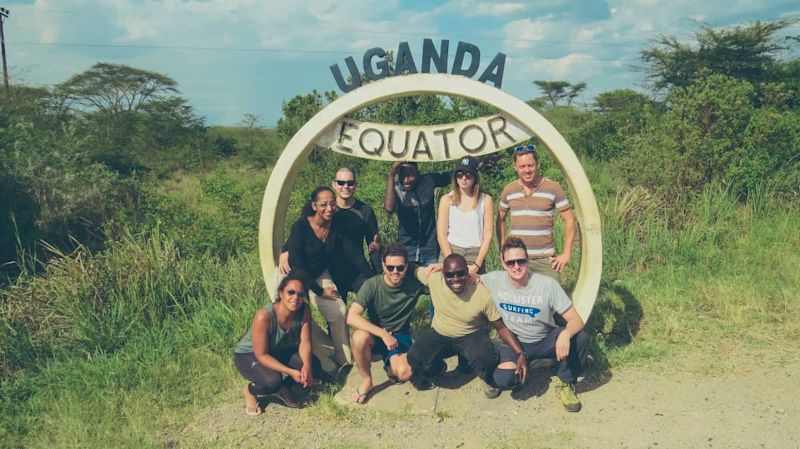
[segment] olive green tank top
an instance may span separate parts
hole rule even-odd
[[[269,353],[274,353],[281,352],[287,349],[295,349],[299,346],[300,338],[300,331],[304,314],[304,307],[298,310],[288,330],[283,330],[278,323],[273,308],[273,304],[268,304],[263,307],[268,312],[271,325],[267,337]],[[240,340],[235,349],[235,353],[253,353],[252,336],[252,323],[245,336]]]

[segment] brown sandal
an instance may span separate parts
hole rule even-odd
[[[245,407],[245,411],[247,415],[255,416],[260,414],[264,412],[259,406],[257,397],[249,391],[249,384],[245,384],[244,389]]]

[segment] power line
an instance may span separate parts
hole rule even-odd
[[[222,47],[188,46],[152,45],[144,44],[111,44],[89,43],[69,43],[15,42],[14,44],[20,46],[68,47],[109,48],[132,49],[176,50],[197,51],[236,52],[242,52],[300,54],[325,54],[348,55],[360,55],[362,52],[335,50],[314,50],[292,49],[259,48],[255,47]],[[568,56],[537,56],[538,57],[506,55],[508,59],[517,60],[556,60],[564,58]],[[575,57],[574,60],[610,61],[617,61],[630,58],[627,56],[616,58],[603,58],[591,56],[589,57]],[[417,53],[414,55],[421,58],[421,54]],[[488,57],[482,57],[480,59],[487,59]]]
[[[321,31],[339,34],[343,33],[356,34],[366,34],[392,36],[408,36],[422,38],[439,37],[439,38],[451,36],[443,33],[436,33],[422,34],[410,32],[399,32],[368,30],[351,28],[344,28],[340,29],[315,26],[308,26],[269,24],[270,28],[281,29],[286,29],[317,32]],[[631,48],[638,47],[638,44],[603,42],[567,41],[563,40],[539,39],[531,39],[504,37],[499,37],[487,35],[463,35],[462,38],[467,39],[478,39],[496,41],[573,45],[611,47],[627,47]],[[52,9],[42,9],[42,11],[64,14],[85,16],[88,15],[98,17],[108,17],[108,15],[91,12],[81,12]],[[194,20],[195,23],[202,22],[219,25],[229,24],[229,22],[212,21],[204,20],[205,21]],[[139,17],[162,17],[161,15],[136,13]]]

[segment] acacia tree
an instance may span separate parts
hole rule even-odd
[[[566,106],[570,106],[573,100],[583,92],[587,86],[585,82],[581,82],[574,84],[572,84],[566,81],[555,81],[537,80],[532,83],[538,86],[553,107],[557,106],[559,101],[566,100]]]
[[[69,102],[102,112],[112,114],[124,111],[136,111],[148,102],[165,98],[178,93],[176,81],[165,75],[120,64],[98,63],[86,71],[76,75],[56,87],[56,92],[65,97]]]
[[[791,17],[769,22],[758,21],[750,24],[728,28],[716,29],[706,24],[694,33],[690,42],[681,42],[674,36],[658,36],[649,47],[640,51],[640,59],[644,62],[644,66],[640,67],[652,87],[657,91],[689,86],[701,70],[706,70],[755,84],[770,80],[770,76],[779,60],[779,55],[788,48],[785,40],[781,41],[776,36],[778,32],[798,22],[799,17]]]

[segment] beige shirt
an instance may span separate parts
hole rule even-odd
[[[490,291],[483,284],[473,285],[469,284],[460,295],[456,295],[446,284],[442,273],[438,272],[426,277],[423,269],[418,269],[416,273],[418,280],[429,287],[435,311],[432,323],[432,328],[441,335],[453,338],[461,337],[472,333],[485,326],[487,319],[492,322],[502,318],[492,299]]]

